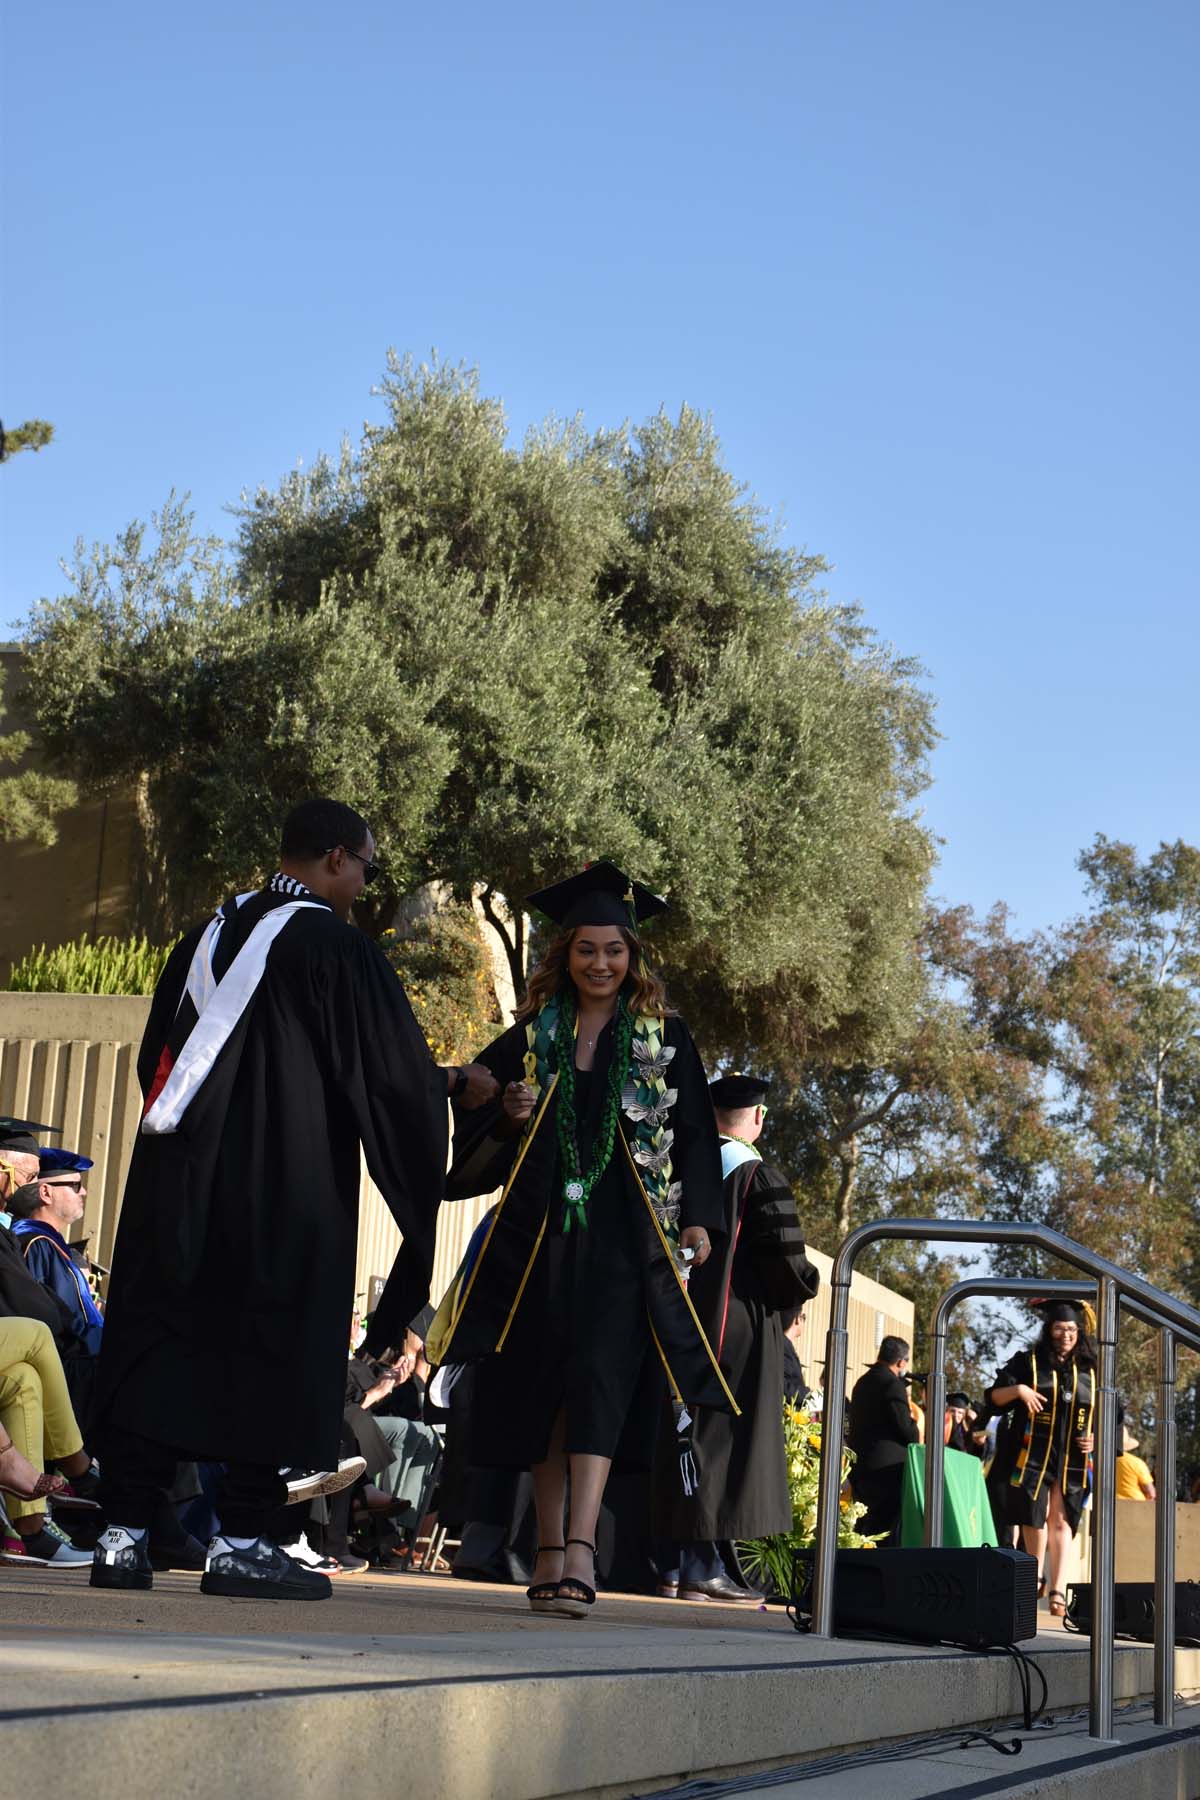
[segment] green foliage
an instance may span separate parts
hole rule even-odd
[[[0,842],[32,842],[48,847],[57,841],[56,815],[75,804],[78,792],[74,783],[48,775],[36,769],[26,769],[12,775],[0,777]],[[0,735],[0,765],[20,760],[30,753],[33,737],[26,731],[10,731]],[[0,667],[0,720],[5,714],[3,699],[5,673]]]
[[[793,1519],[791,1532],[737,1543],[738,1558],[751,1581],[768,1591],[786,1595],[791,1593],[794,1551],[814,1545],[818,1510],[821,1419],[785,1400],[783,1407],[785,1451]],[[839,1503],[838,1545],[847,1548],[872,1547],[879,1539],[858,1533],[857,1524],[868,1508],[853,1499],[845,1488],[855,1456],[844,1448],[841,1475],[843,1493]]]
[[[0,461],[6,461],[22,451],[39,451],[52,441],[54,434],[54,426],[45,420],[32,419],[6,431],[0,426]]]
[[[14,966],[9,983],[10,991],[102,994],[109,995],[147,995],[153,992],[169,954],[170,946],[155,946],[143,937],[100,936],[94,939],[82,938],[49,950],[43,945],[29,952]]]
[[[639,431],[587,433],[578,421],[551,421],[512,447],[501,405],[482,394],[474,371],[391,359],[381,391],[388,417],[354,448],[242,501],[236,574],[173,498],[159,519],[157,543],[136,525],[112,549],[77,555],[70,594],[36,610],[28,628],[31,661],[56,679],[40,723],[55,765],[95,787],[134,783],[146,846],[145,919],[157,931],[182,924],[224,887],[247,884],[269,866],[280,815],[302,794],[329,790],[370,818],[386,873],[360,911],[368,927],[381,930],[411,887],[432,879],[511,900],[601,855],[671,894],[672,916],[653,944],[707,1052],[737,1056],[766,1043],[790,1067],[815,1051],[878,1057],[908,1032],[921,981],[912,950],[932,851],[914,810],[932,737],[931,709],[913,667],[877,643],[856,613],[830,606],[813,585],[823,563],[789,549],[724,468],[712,426],[696,413],[654,417]],[[527,951],[520,917],[505,938],[518,987]]]
[[[490,957],[471,906],[454,905],[415,919],[400,936],[392,927],[385,930],[379,942],[401,981],[436,1061],[446,1064],[460,1064],[470,1060],[497,1031],[500,1021],[493,993]]]

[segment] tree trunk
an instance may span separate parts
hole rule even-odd
[[[859,1141],[856,1133],[847,1139],[838,1152],[841,1174],[837,1197],[837,1224],[839,1245],[849,1234],[851,1227],[851,1207],[857,1179],[859,1154]]]

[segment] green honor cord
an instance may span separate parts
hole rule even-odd
[[[619,997],[604,1109],[587,1172],[581,1171],[576,1110],[575,1022],[576,1018],[575,995],[565,984],[560,999],[558,1029],[554,1040],[553,1057],[558,1074],[557,1101],[557,1131],[564,1173],[564,1197],[563,1234],[568,1236],[573,1226],[587,1229],[587,1206],[592,1191],[609,1164],[614,1146],[623,1090],[628,1077],[634,1024],[623,993]]]

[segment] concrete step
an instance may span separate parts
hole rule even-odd
[[[157,1581],[153,1595],[100,1595],[65,1577],[25,1586],[23,1606],[5,1609],[0,1581],[0,1792],[78,1800],[81,1777],[90,1800],[132,1800],[178,1794],[269,1800],[392,1800],[412,1788],[425,1800],[560,1800],[564,1796],[649,1794],[696,1779],[739,1778],[770,1763],[782,1768],[848,1748],[1012,1718],[1021,1706],[1015,1666],[1008,1656],[857,1641],[821,1642],[796,1634],[781,1613],[601,1598],[596,1617],[578,1623],[533,1618],[514,1590],[419,1580],[355,1582],[320,1607],[202,1599],[193,1576]],[[1045,1671],[1054,1714],[1087,1707],[1087,1644],[1055,1628],[1025,1646]],[[1152,1689],[1152,1649],[1121,1645],[1114,1664],[1117,1705],[1145,1698]],[[1184,1694],[1200,1694],[1200,1652],[1179,1652],[1176,1686]],[[1018,1773],[989,1751],[979,1766],[1010,1783]],[[900,1766],[888,1764],[888,1795],[909,1792],[894,1785]]]

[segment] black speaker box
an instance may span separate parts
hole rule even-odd
[[[1153,1583],[1116,1583],[1114,1590],[1114,1631],[1116,1635],[1147,1642],[1154,1642],[1155,1596]],[[1175,1644],[1182,1646],[1200,1646],[1200,1583],[1182,1582],[1175,1585]],[[1092,1583],[1070,1584],[1067,1593],[1067,1621],[1079,1631],[1090,1636],[1092,1623]]]
[[[948,1642],[976,1648],[1011,1644],[1037,1635],[1037,1565],[1033,1556],[1006,1548],[921,1548],[840,1549],[837,1554],[834,1607],[836,1630],[926,1642]],[[794,1553],[792,1602],[798,1629],[801,1614],[810,1614],[813,1553],[811,1548]]]

